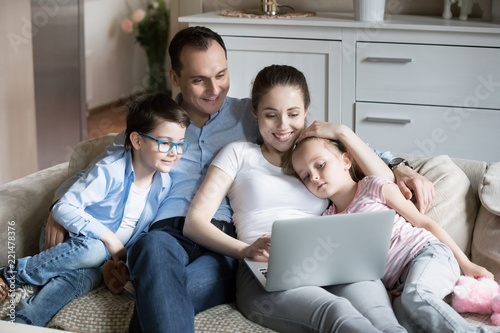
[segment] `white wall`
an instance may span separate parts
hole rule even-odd
[[[147,62],[145,53],[139,44],[135,42],[135,35],[126,33],[121,30],[121,22],[123,18],[129,17],[131,13],[124,0],[85,0],[84,7],[85,27],[87,99],[89,109],[116,101],[120,98],[124,98],[142,89],[146,75]],[[139,8],[146,8],[144,0],[127,0],[132,10]]]
[[[0,4],[0,185],[7,182],[37,171],[37,154],[33,70],[32,48],[31,41],[31,21],[30,0],[2,0]]]

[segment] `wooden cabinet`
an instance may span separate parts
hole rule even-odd
[[[489,162],[500,161],[500,85],[500,24],[491,22],[447,20],[441,18],[410,16],[392,16],[379,23],[355,21],[352,14],[320,13],[313,17],[288,20],[232,18],[219,16],[216,12],[179,18],[181,22],[187,22],[191,25],[204,25],[218,32],[226,40],[231,79],[230,96],[249,96],[252,81],[256,73],[264,66],[272,63],[289,64],[303,71],[308,81],[312,96],[312,111],[308,120],[318,119],[342,123],[352,127],[361,138],[377,149],[406,153],[422,153],[428,155],[447,154],[453,157],[485,160]]]

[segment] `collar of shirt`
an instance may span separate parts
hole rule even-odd
[[[135,180],[135,173],[133,165],[132,150],[131,148],[126,148],[125,153],[125,157],[126,161],[125,166],[125,176],[130,178],[132,184]],[[152,183],[154,184],[159,181],[157,177],[161,177],[161,191],[163,191],[167,188],[169,188],[171,184],[171,180],[167,173],[162,173],[158,171],[156,171],[153,177],[153,181]]]

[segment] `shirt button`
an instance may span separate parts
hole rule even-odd
[[[201,143],[204,143],[206,141],[202,140],[201,139]]]

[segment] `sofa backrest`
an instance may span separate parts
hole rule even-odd
[[[103,152],[108,145],[112,143],[117,133],[112,133],[105,136],[100,137],[89,140],[84,141],[79,143],[76,147],[70,158],[68,169],[68,177],[72,176],[78,172],[85,169],[93,160]]]
[[[55,191],[67,177],[68,162],[65,162],[10,182],[0,186],[0,216],[1,220],[0,245],[0,265],[7,265],[7,261],[35,254],[39,252],[39,242],[41,229],[49,213],[49,208],[53,200]]]
[[[78,144],[70,158],[70,162],[63,163],[53,167],[45,169],[19,179],[0,186],[0,215],[3,229],[0,235],[0,244],[4,250],[0,251],[0,265],[6,265],[9,258],[19,258],[39,253],[39,242],[41,229],[49,213],[49,208],[53,201],[55,190],[69,177],[82,170],[113,141],[115,134],[111,134],[106,136],[82,142]],[[12,251],[6,250],[10,247]]]

